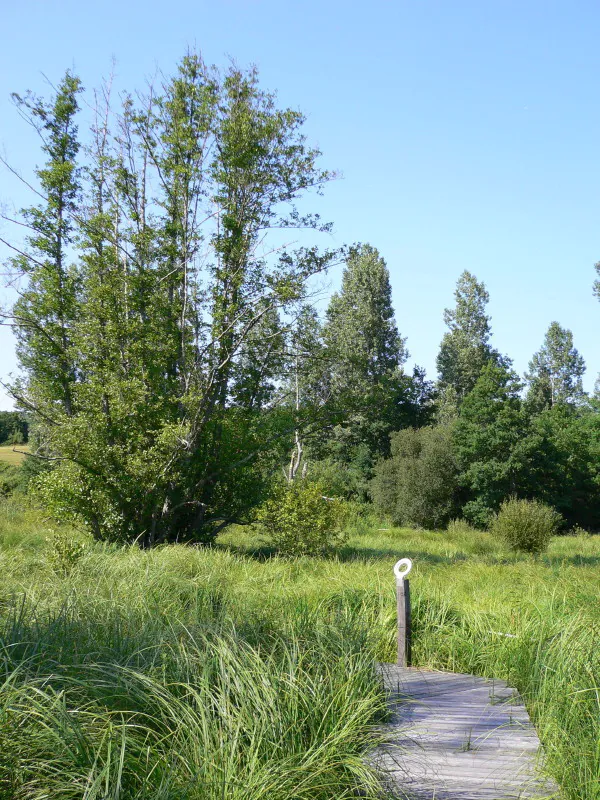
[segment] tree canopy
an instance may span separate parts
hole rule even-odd
[[[23,378],[11,386],[19,406],[35,414],[39,443],[35,455],[54,465],[40,480],[40,490],[47,503],[86,522],[98,537],[136,540],[142,543],[211,536],[225,521],[238,518],[262,495],[264,460],[283,423],[275,416],[255,413],[269,404],[280,362],[285,358],[285,318],[307,294],[309,277],[325,270],[337,253],[312,247],[274,247],[271,256],[266,241],[271,230],[298,227],[327,230],[315,214],[299,213],[297,200],[327,183],[331,174],[319,166],[319,151],[305,143],[300,112],[278,108],[274,96],[260,87],[256,71],[231,67],[223,74],[206,67],[199,56],[188,53],[174,73],[144,97],[126,93],[119,109],[112,108],[108,96],[82,146],[76,123],[81,82],[68,71],[50,103],[27,96],[16,101],[42,135],[45,166],[37,172],[43,201],[22,213],[32,231],[21,254],[10,261],[12,271],[25,277],[28,286],[12,312]]]
[[[528,399],[541,408],[551,407],[557,403],[569,402],[574,403],[583,401],[584,396],[582,377],[586,369],[584,359],[573,345],[573,336],[570,330],[562,328],[558,322],[552,322],[547,330],[542,348],[533,357],[529,364],[529,371],[525,376],[529,386]]]

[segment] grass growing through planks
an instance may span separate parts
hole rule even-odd
[[[524,694],[548,753],[551,768],[569,798],[597,799],[600,795],[600,608],[600,536],[555,538],[547,555],[535,558],[508,553],[486,534],[457,528],[448,533],[371,530],[363,525],[334,560],[274,557],[265,543],[241,530],[230,530],[211,551],[174,546],[147,553],[131,548],[100,547],[71,529],[58,529],[38,513],[9,503],[0,507],[0,698],[0,798],[166,798],[301,799],[375,797],[377,786],[362,756],[374,740],[382,708],[371,661],[395,658],[395,609],[392,565],[400,556],[411,555],[415,662],[506,679]],[[64,535],[86,547],[57,548],[55,539]]]
[[[392,564],[400,557],[409,556],[415,560],[410,584],[413,606],[413,664],[505,679],[522,693],[546,749],[549,770],[562,786],[565,797],[575,800],[598,800],[600,796],[600,536],[579,535],[553,538],[548,553],[537,557],[512,553],[488,534],[459,526],[447,532],[415,531],[402,529],[361,531],[340,554],[339,562],[330,564],[326,578],[321,563],[305,571],[306,591],[320,579],[322,588],[338,581],[364,597],[380,595],[380,613],[375,627],[380,660],[394,660],[394,606]],[[251,551],[258,544],[241,531],[229,533],[229,541],[242,551]]]

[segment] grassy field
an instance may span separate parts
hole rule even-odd
[[[332,559],[281,559],[257,538],[238,528],[221,537],[217,547],[207,550],[172,545],[152,552],[95,545],[75,530],[58,528],[38,513],[7,501],[0,509],[0,654],[0,798],[116,798],[313,800],[377,796],[377,781],[362,757],[377,739],[383,708],[372,661],[394,659],[395,611],[392,565],[399,556],[410,555],[415,564],[411,579],[414,608],[414,660],[419,664],[505,678],[522,690],[549,755],[549,765],[568,798],[598,799],[600,790],[600,537],[577,536],[554,539],[548,554],[537,559],[509,554],[484,533],[456,530],[450,533],[400,530],[378,531],[360,523],[347,546]]]
[[[25,457],[23,451],[27,452],[30,447],[26,444],[24,445],[0,445],[0,462],[9,463],[7,464],[20,465]]]

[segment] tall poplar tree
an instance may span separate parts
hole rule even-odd
[[[400,336],[395,322],[391,296],[391,287],[386,263],[373,246],[366,244],[352,248],[348,257],[342,278],[341,291],[333,295],[329,304],[324,334],[325,343],[330,352],[331,366],[331,385],[333,393],[352,402],[356,399],[360,403],[379,387],[383,387],[397,377],[399,371],[408,356],[404,339]]]
[[[79,310],[79,269],[72,261],[71,249],[76,234],[73,222],[73,214],[77,204],[80,173],[77,162],[79,145],[76,117],[81,86],[78,78],[67,72],[58,87],[53,101],[49,103],[29,93],[23,97],[13,93],[13,98],[22,115],[35,127],[41,138],[46,163],[35,171],[39,182],[40,203],[22,211],[23,222],[30,231],[24,249],[9,262],[12,271],[26,279],[26,285],[12,312],[16,322],[17,356],[28,377],[28,385],[34,392],[26,392],[20,385],[14,386],[18,401],[24,408],[48,415],[57,407],[65,414],[71,417],[76,411],[73,392],[77,366],[72,346],[72,329]]]
[[[486,307],[489,301],[489,295],[483,282],[479,282],[470,272],[464,271],[458,280],[455,292],[455,308],[444,310],[444,321],[449,329],[444,335],[437,358],[437,365],[439,376],[438,385],[441,396],[441,404],[456,408],[460,406],[464,398],[474,387],[483,369],[490,361],[496,364],[507,362],[490,344],[491,333],[490,318],[486,313]]]
[[[337,254],[312,247],[293,249],[268,244],[271,229],[302,227],[324,230],[316,215],[299,213],[296,202],[310,190],[319,190],[331,175],[318,166],[320,152],[306,144],[301,113],[277,107],[274,96],[260,87],[257,73],[232,66],[223,74],[206,67],[199,56],[188,53],[174,74],[146,95],[125,95],[119,114],[107,104],[97,114],[78,187],[73,119],[80,82],[68,75],[50,106],[35,106],[49,130],[52,149],[48,169],[39,173],[41,189],[56,191],[34,219],[45,238],[36,238],[20,265],[29,282],[14,315],[25,381],[12,390],[22,406],[34,410],[46,447],[35,456],[48,458],[54,468],[39,479],[40,493],[56,511],[83,520],[99,538],[136,541],[145,546],[176,539],[207,540],[232,519],[242,519],[263,496],[267,476],[265,426],[255,411],[268,405],[279,361],[286,357],[284,319],[306,297],[309,277],[326,269]],[[51,254],[40,258],[40,247]]]
[[[554,321],[550,325],[545,335],[544,342],[540,350],[535,353],[529,364],[529,370],[525,377],[528,384],[528,401],[539,409],[551,407],[558,403],[577,403],[582,401],[585,396],[582,383],[582,377],[585,372],[585,361],[574,346],[572,332]]]
[[[358,457],[367,473],[378,454],[389,452],[389,432],[402,425],[399,420],[403,417],[406,388],[402,367],[408,356],[404,338],[399,334],[394,317],[388,268],[376,248],[364,243],[351,249],[343,273],[341,290],[333,295],[328,306],[323,337],[328,360],[331,403],[345,414],[344,425],[337,425],[329,442],[329,453],[337,460],[348,461]]]

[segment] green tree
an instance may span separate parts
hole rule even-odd
[[[465,397],[474,387],[485,366],[490,362],[508,365],[507,361],[492,347],[489,340],[491,336],[490,319],[486,312],[489,296],[484,284],[468,271],[464,271],[458,280],[455,292],[455,308],[444,310],[444,321],[450,330],[444,334],[437,359],[437,366],[439,375],[438,386],[440,396],[441,416],[454,416]]]
[[[549,327],[542,346],[529,363],[529,372],[524,376],[529,385],[528,392],[528,401],[537,409],[553,406],[558,403],[577,403],[582,401],[585,396],[582,383],[582,377],[585,371],[585,362],[573,344],[573,336],[570,330],[562,328],[558,322],[552,322]]]
[[[73,214],[77,205],[80,177],[77,158],[80,147],[75,119],[78,109],[78,94],[82,91],[79,79],[68,71],[59,85],[53,101],[49,103],[29,93],[23,97],[13,93],[13,98],[20,112],[39,133],[47,160],[44,167],[36,169],[42,203],[21,211],[24,224],[30,230],[24,249],[8,262],[12,272],[27,277],[27,285],[13,309],[18,359],[28,376],[28,390],[24,392],[18,383],[13,388],[16,399],[25,409],[42,412],[45,406],[59,407],[69,417],[76,412],[73,395],[77,367],[72,345],[72,325],[79,312],[79,269],[70,261],[70,249],[74,243]]]
[[[269,406],[274,375],[286,341],[283,321],[306,295],[308,278],[326,268],[336,254],[311,247],[294,250],[268,245],[269,231],[283,227],[325,229],[316,216],[299,214],[296,202],[311,189],[319,190],[331,175],[318,167],[319,152],[305,143],[301,113],[276,107],[274,96],[260,88],[257,73],[232,67],[223,75],[206,67],[197,55],[187,55],[174,75],[144,98],[126,96],[119,114],[108,105],[98,112],[81,177],[81,202],[68,207],[69,252],[75,267],[67,314],[48,316],[64,327],[69,364],[47,358],[43,336],[27,338],[27,320],[17,312],[14,322],[23,343],[20,353],[26,381],[13,389],[25,407],[34,409],[39,455],[54,466],[36,479],[42,496],[59,513],[78,517],[100,538],[138,541],[145,546],[175,539],[207,540],[231,519],[243,519],[265,496],[269,474],[291,434],[278,413],[257,414],[257,409]],[[31,302],[62,309],[58,282],[29,282]],[[53,223],[53,208],[40,210],[41,227]],[[63,105],[56,100],[48,121],[58,120]],[[265,334],[273,346],[265,361]],[[69,404],[63,390],[68,377]],[[34,253],[22,266],[26,273]]]
[[[275,398],[278,383],[284,371],[285,357],[285,335],[277,308],[267,307],[266,313],[250,332],[240,348],[239,356],[234,362],[231,391],[233,404],[245,409],[249,412],[259,412],[268,408]]]
[[[523,408],[519,393],[522,387],[513,371],[490,361],[484,367],[473,389],[464,399],[454,430],[454,440],[457,458],[461,473],[460,481],[470,496],[463,509],[464,516],[474,524],[485,527],[504,499],[512,495],[519,495],[523,470],[523,455],[520,445],[529,433],[529,420]]]
[[[519,446],[525,467],[520,484],[521,495],[539,500],[555,508],[569,524],[596,530],[600,529],[600,412],[560,402],[533,416],[529,435]]]
[[[342,278],[341,292],[333,294],[328,307],[324,338],[331,353],[331,374],[332,392],[344,398],[351,398],[357,395],[364,397],[374,388],[385,384],[396,377],[399,369],[408,356],[405,346],[405,340],[400,337],[394,318],[388,268],[375,248],[369,245],[359,245],[350,251]]]
[[[11,444],[27,443],[29,435],[29,426],[28,421],[22,413],[14,411],[0,411],[0,444],[10,443]]]
[[[389,518],[397,525],[432,528],[442,528],[456,515],[459,505],[458,465],[455,454],[451,426],[436,426],[417,429],[408,428],[391,434],[391,455],[389,459],[382,460],[376,465],[370,487],[374,504],[380,513]]]
[[[330,456],[345,464],[358,458],[368,472],[378,454],[389,452],[389,432],[400,425],[405,412],[406,379],[401,369],[408,356],[404,339],[399,335],[394,318],[388,268],[377,250],[369,245],[360,245],[351,249],[342,278],[341,290],[333,295],[329,304],[323,335],[328,361],[328,383],[331,404],[344,414],[344,423],[335,427],[328,441]]]

